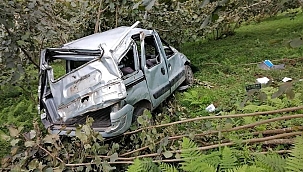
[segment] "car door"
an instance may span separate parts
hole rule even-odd
[[[172,49],[169,45],[169,44],[159,37],[159,36],[154,30],[154,33],[156,36],[159,47],[167,62],[168,75],[171,88],[171,93],[181,85],[185,78],[184,64],[180,57],[180,54],[172,50]]]
[[[142,60],[141,63],[146,79],[151,98],[153,106],[154,107],[158,106],[158,105],[170,95],[170,87],[168,73],[166,65],[166,62],[163,55],[160,50],[154,35],[146,35],[142,34],[140,35],[141,43],[141,56]]]

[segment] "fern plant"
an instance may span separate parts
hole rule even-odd
[[[227,172],[268,172],[262,168],[258,167],[254,165],[251,166],[245,165],[231,169],[228,169]]]
[[[182,165],[181,169],[185,171],[192,171],[190,172],[202,171],[215,172],[216,170],[217,169],[213,166],[205,162],[206,157],[198,150],[197,151],[197,147],[196,143],[195,143],[189,139],[184,137],[183,139],[182,146],[181,158],[185,161],[180,164]]]
[[[127,172],[159,172],[160,170],[160,168],[154,163],[153,163],[151,159],[144,159],[142,160],[136,159],[133,164],[129,166]]]
[[[263,168],[264,169],[268,172],[283,172],[285,171],[284,166],[285,168],[286,163],[285,159],[277,154],[269,154],[267,155],[261,154],[257,155],[256,154],[255,159],[256,165]]]
[[[162,172],[178,172],[177,168],[176,168],[173,166],[169,164],[165,163],[160,163],[159,166]]]
[[[299,136],[295,138],[295,145],[291,151],[290,156],[287,158],[286,163],[286,171],[288,172],[292,171],[293,172],[302,172],[303,170],[303,136]]]
[[[129,166],[128,167],[127,172],[143,172],[144,170],[141,160],[137,159],[135,159],[133,164]]]
[[[233,155],[233,153],[231,149],[227,147],[224,147],[223,151],[222,152],[222,157],[220,163],[220,171],[228,171],[226,170],[231,169],[235,167],[236,167],[237,158]]]

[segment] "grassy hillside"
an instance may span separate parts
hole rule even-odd
[[[289,48],[289,41],[303,35],[303,19],[302,14],[291,20],[286,16],[279,16],[268,19],[260,23],[252,23],[237,29],[235,35],[219,40],[202,41],[185,44],[181,49],[192,61],[200,71],[195,74],[196,78],[208,85],[215,86],[209,90],[200,86],[192,89],[190,92],[198,92],[199,96],[198,100],[201,107],[205,107],[211,103],[217,103],[221,108],[228,109],[232,109],[235,105],[240,103],[245,95],[245,85],[255,83],[257,78],[265,76],[274,80],[276,86],[283,83],[280,81],[285,77],[289,77],[297,81],[303,77],[302,68],[303,46],[296,48]],[[257,63],[267,59],[272,60],[274,64],[285,64],[285,70],[272,70],[268,71],[259,69]],[[301,93],[302,83],[298,82],[295,86],[295,93]],[[290,103],[284,106],[289,106],[294,105]],[[197,111],[202,110],[198,108]]]

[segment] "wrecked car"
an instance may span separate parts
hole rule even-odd
[[[59,48],[49,48],[42,51],[40,61],[39,86],[38,90],[39,96],[39,111],[42,122],[52,133],[75,135],[75,131],[77,126],[85,123],[88,116],[93,118],[92,128],[104,137],[112,137],[123,133],[128,130],[137,117],[143,114],[144,109],[152,111],[180,86],[186,86],[193,83],[193,74],[190,65],[190,60],[183,54],[179,52],[159,37],[158,33],[154,30],[150,30],[137,28],[138,21],[133,26],[129,27],[124,26],[103,32],[94,34],[65,44]]]

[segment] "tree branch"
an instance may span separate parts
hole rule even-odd
[[[102,7],[103,0],[100,0],[99,8],[98,9],[97,20],[95,24],[95,28],[94,33],[97,33],[101,31],[100,26],[100,18],[101,14],[109,8],[109,6],[106,6],[103,10],[101,9]]]
[[[35,62],[29,53],[22,47],[17,44],[16,44],[20,49],[34,65],[37,69],[39,69],[39,65]],[[4,27],[10,37],[12,37],[12,34],[10,30],[5,26]]]
[[[240,143],[244,144],[248,144],[257,143],[263,142],[276,139],[288,137],[298,135],[302,135],[303,133],[301,132],[291,132],[293,133],[288,133],[280,134],[273,136],[266,137],[262,138],[256,138],[244,140],[243,139]],[[202,147],[198,147],[197,149],[186,149],[186,152],[187,151],[196,150],[200,150],[202,151],[217,148],[219,147],[230,146],[237,144],[238,143],[233,142],[229,142],[227,143],[223,143],[206,146]],[[162,154],[154,153],[152,154],[150,154],[142,155],[134,157],[129,157],[134,159],[138,158],[142,158],[151,157],[159,156]],[[182,150],[169,151],[169,152],[174,153],[182,153],[180,152],[185,151],[184,149],[180,149]]]
[[[62,159],[61,159],[58,157],[56,157],[49,152],[49,151],[42,147],[38,144],[37,145],[37,146],[48,154],[53,158],[59,160],[60,162],[65,164]]]
[[[232,118],[241,117],[247,117],[252,116],[265,115],[278,113],[294,111],[298,110],[303,109],[303,106],[297,106],[299,107],[294,107],[281,109],[277,110],[269,111],[259,112],[244,114],[225,115],[223,116],[206,116],[193,118],[185,120],[169,123],[153,126],[142,128],[132,131],[124,133],[123,135],[127,135],[136,133],[146,129],[156,128],[165,127],[178,124],[190,122],[201,120],[214,119]]]
[[[221,131],[215,130],[204,132],[199,134],[195,134],[194,137],[201,136],[209,135],[214,134],[221,132],[225,132],[236,131],[242,129],[251,128],[260,125],[268,123],[277,121],[303,117],[303,114],[296,114],[298,115],[286,116],[278,117],[270,119],[257,122],[250,124],[240,126],[228,129],[222,130]],[[293,127],[281,129],[269,130],[264,131],[260,132],[255,132],[251,133],[252,135],[267,134],[277,134],[284,133],[292,131],[299,131],[303,129],[303,126],[299,126],[297,127]],[[150,146],[147,146],[140,148],[123,154],[119,156],[125,156],[136,152],[141,151],[148,148]],[[188,135],[182,135],[169,137],[168,140],[172,140],[179,139],[184,137],[188,137],[190,135],[186,134]],[[155,143],[157,144],[161,142],[159,141]],[[241,134],[242,136],[244,135],[242,134]]]

